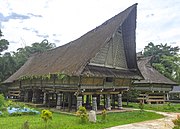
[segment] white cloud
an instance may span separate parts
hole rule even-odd
[[[49,36],[48,40],[51,42],[55,42],[57,46],[67,43],[78,38],[85,33],[98,26],[107,20],[125,9],[133,4],[137,2],[138,3],[137,22],[137,37],[136,35],[137,49],[138,51],[142,50],[149,42],[153,42],[157,44],[162,43],[174,43],[173,45],[180,45],[180,13],[179,9],[180,5],[180,0],[157,0],[116,0],[111,1],[107,0],[90,0],[92,1],[78,0],[74,1],[70,0],[40,0],[36,1],[28,0],[8,1],[0,0],[0,7],[4,16],[9,16],[13,12],[26,16],[26,15],[31,17],[30,19],[22,20],[12,19],[7,22],[1,22],[0,25],[3,26],[2,31],[5,36],[4,38],[17,43],[11,43],[9,48],[14,51],[18,48],[23,46],[24,44],[29,45],[35,42],[40,42],[44,39],[36,35],[42,35]],[[32,15],[43,16],[41,17],[35,17]]]

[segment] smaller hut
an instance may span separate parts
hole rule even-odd
[[[179,104],[180,100],[180,86],[173,86],[172,92],[171,90],[169,93],[169,101],[172,102],[178,102]]]
[[[133,83],[134,89],[140,91],[140,94],[138,98],[139,101],[150,103],[164,103],[169,98],[169,94],[167,93],[172,90],[173,86],[177,85],[178,84],[172,81],[166,77],[164,76],[155,69],[153,68],[151,64],[152,59],[152,55],[151,57],[144,57],[141,55],[140,57],[139,55],[137,61],[139,69],[141,72],[144,78],[144,80],[136,81]]]

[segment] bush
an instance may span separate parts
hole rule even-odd
[[[167,110],[170,111],[168,110],[172,111],[176,111],[176,109],[172,106],[170,102],[169,102],[165,105],[164,105],[163,109],[166,110]]]
[[[139,106],[139,108],[141,112],[144,111],[144,105],[142,101],[140,101]]]
[[[44,120],[45,124],[45,129],[47,128],[47,124],[48,120],[52,120],[52,112],[48,110],[44,110],[46,109],[42,110],[41,114],[41,118]]]
[[[107,118],[107,111],[104,109],[101,114],[102,118],[101,116],[103,122],[105,122]]]
[[[76,113],[78,117],[79,115],[80,119],[81,124],[82,123],[86,123],[88,120],[88,115],[85,107],[82,106],[81,105]]]
[[[178,114],[176,119],[172,121],[174,124],[175,125],[173,129],[180,129],[180,116]]]
[[[22,116],[22,113],[20,112],[13,112],[15,113],[11,113],[10,116]]]
[[[6,102],[4,97],[3,94],[0,94],[0,107],[1,109],[4,105],[5,107],[5,102]]]
[[[44,110],[46,109],[42,110],[41,114],[41,118],[47,123],[48,120],[52,120],[52,112],[48,110]]]

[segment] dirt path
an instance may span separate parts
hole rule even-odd
[[[153,120],[142,122],[130,124],[118,126],[112,127],[107,129],[172,129],[174,125],[172,121],[174,119],[176,119],[178,114],[180,115],[180,113],[169,113],[161,112],[157,112],[155,113],[161,114],[165,116],[165,118],[164,118]],[[153,110],[152,112],[154,112]]]

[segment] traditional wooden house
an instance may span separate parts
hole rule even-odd
[[[169,102],[175,102],[180,103],[180,86],[173,86],[173,88],[169,93]]]
[[[140,70],[144,78],[144,80],[136,81],[133,84],[134,89],[140,91],[140,94],[138,99],[142,101],[142,102],[153,103],[164,103],[169,98],[168,95],[169,91],[171,91],[173,87],[174,86],[178,84],[174,82],[169,79],[160,73],[155,69],[152,67],[151,62],[151,61],[153,57],[144,57],[141,55],[137,55],[138,57],[137,61],[138,63],[139,70]]]
[[[136,4],[128,8],[124,11],[113,17],[99,26],[85,34],[79,38],[67,44],[48,51],[46,52],[37,54],[29,58],[27,62],[15,73],[3,83],[8,87],[10,95],[18,95],[19,93],[21,99],[26,102],[40,103],[53,105],[59,109],[64,108],[71,110],[73,107],[77,109],[79,106],[83,105],[94,110],[102,107],[110,110],[112,106],[115,107],[115,101],[118,101],[118,108],[121,108],[122,104],[122,92],[130,87],[132,80],[140,80],[142,77],[137,67],[136,54],[135,32],[136,26]],[[104,104],[100,103],[101,99],[104,100]]]

